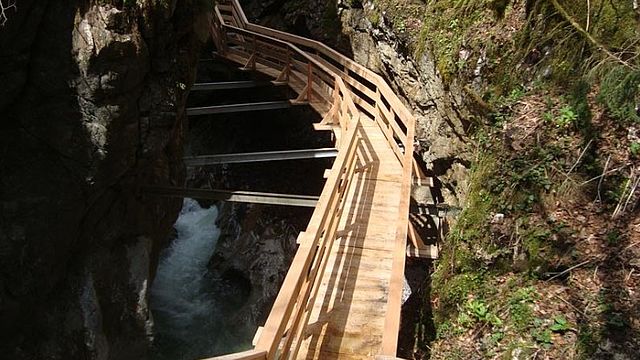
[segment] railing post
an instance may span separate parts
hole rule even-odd
[[[215,7],[214,12],[211,19],[210,26],[210,30],[218,51],[223,56],[227,51],[227,46],[228,40],[226,32],[224,26],[221,22],[221,15],[217,7]]]
[[[255,33],[253,36],[253,55],[252,69],[253,70],[255,71],[256,67],[256,57],[258,56],[257,41]]]
[[[307,96],[307,101],[310,103],[312,101],[313,81],[313,71],[311,62],[308,62],[308,77]]]
[[[334,78],[335,85],[334,88],[334,99],[335,113],[333,114],[333,118],[332,120],[333,124],[336,124],[336,118],[337,120],[337,125],[341,126],[342,129],[342,127],[340,113],[340,89],[338,81]]]
[[[286,51],[286,63],[284,73],[284,81],[289,81],[289,74],[291,67],[291,55],[290,50],[287,46]]]
[[[379,90],[376,86],[376,95],[374,107],[375,112],[374,116],[374,120],[381,128],[381,122],[383,122],[381,118],[381,112],[380,108],[381,108],[380,104],[381,100],[381,95]]]

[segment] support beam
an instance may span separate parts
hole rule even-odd
[[[426,245],[422,248],[416,248],[411,245],[407,245],[407,257],[421,258],[426,259],[431,259],[433,260],[438,259],[438,247],[435,245]]]
[[[219,200],[223,201],[249,203],[276,205],[294,206],[303,207],[315,207],[319,198],[318,196],[283,194],[258,192],[202,189],[174,187],[150,186],[146,186],[141,189],[147,194],[162,196],[183,198],[187,197],[199,199]]]
[[[192,86],[191,91],[218,90],[238,89],[249,88],[262,87],[274,85],[284,85],[275,82],[265,81],[250,81],[241,81],[219,82],[197,83]]]
[[[244,163],[270,161],[292,160],[303,159],[328,158],[337,157],[338,150],[334,148],[321,148],[319,149],[311,149],[263,152],[239,153],[186,157],[183,159],[186,166],[190,167],[212,165],[227,163]]]
[[[253,111],[288,108],[292,106],[292,102],[288,101],[276,101],[253,103],[233,104],[191,108],[187,108],[187,115],[189,116],[213,114],[229,113],[240,112]]]

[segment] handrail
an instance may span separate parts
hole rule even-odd
[[[355,172],[359,124],[367,118],[379,126],[402,167],[402,183],[386,317],[385,328],[380,355],[395,356],[397,345],[403,280],[412,171],[415,118],[381,76],[338,53],[320,42],[250,23],[237,0],[216,5],[211,27],[212,35],[218,51],[237,60],[247,59],[244,68],[256,70],[258,66],[278,72],[276,81],[286,81],[299,95],[296,101],[306,101],[312,104],[324,103],[332,105],[322,122],[338,125],[341,131],[339,152],[307,229],[301,236],[301,243],[254,350],[258,354],[266,354],[264,358],[295,358],[300,346],[304,329],[308,321],[327,262],[331,247],[334,241],[348,186]]]
[[[237,39],[230,41],[239,45],[242,43],[249,43],[252,48],[253,52],[250,56],[255,56],[250,65],[255,66],[255,63],[262,61],[267,63],[271,62],[264,59],[258,59],[256,55],[260,47],[268,43],[280,45],[280,50],[285,49],[290,50],[286,53],[288,58],[286,64],[274,64],[282,66],[283,75],[292,75],[292,72],[298,72],[297,79],[303,81],[300,78],[304,71],[303,67],[307,65],[306,74],[308,79],[313,79],[307,83],[305,88],[307,92],[303,90],[301,96],[305,95],[306,99],[311,102],[312,92],[316,93],[323,97],[323,91],[325,99],[334,97],[334,106],[337,106],[337,114],[331,114],[332,120],[338,123],[344,133],[349,127],[348,120],[360,114],[352,99],[349,101],[340,101],[347,93],[351,93],[347,88],[341,77],[336,74],[324,64],[300,49],[296,46],[284,41],[238,27],[226,24],[222,24],[218,26],[212,26],[212,29],[225,28],[233,34],[241,34],[251,39]],[[306,64],[300,64],[295,58],[294,54],[306,60]],[[216,9],[216,17],[219,22],[223,21],[220,11]],[[333,94],[331,95],[325,90],[333,88]],[[236,49],[226,49],[233,53],[239,51]],[[342,116],[342,113],[349,113],[348,117]],[[333,80],[333,84],[326,80]],[[298,100],[303,100],[302,96]],[[244,18],[243,12],[241,17]],[[324,88],[321,84],[325,84]]]
[[[356,74],[364,77],[378,87],[385,93],[381,94],[393,102],[393,108],[407,125],[414,118],[412,114],[391,89],[383,78],[378,74],[350,59],[324,44],[318,41],[255,24],[249,22],[246,17],[238,0],[229,0],[232,4],[233,8],[239,15],[243,23],[242,26],[249,30],[283,40],[291,43],[308,47],[318,51],[322,54],[339,63]]]
[[[401,163],[404,149],[409,149],[413,147],[413,138],[409,139],[405,130],[415,126],[415,118],[381,76],[341,54],[320,42],[248,22],[238,0],[227,0],[231,3],[230,10],[241,23],[239,26],[253,33],[286,42],[298,52],[305,53],[307,59],[311,57],[316,60],[315,64],[321,63],[325,71],[327,67],[331,67],[331,73],[340,77],[352,88],[360,92],[364,96],[355,96],[354,101],[370,118],[375,120],[381,128],[395,154]],[[311,53],[315,53],[315,57],[307,55],[300,47],[309,49]],[[356,80],[352,75],[362,78]],[[374,107],[368,102],[374,102]],[[398,143],[402,144],[401,148]]]
[[[282,341],[281,358],[294,358],[302,341],[302,333],[308,321],[318,289],[328,261],[328,255],[335,239],[348,185],[356,167],[357,133],[357,127],[352,127],[346,136],[347,140],[346,144],[336,160],[319,201],[308,226],[302,237],[300,246],[295,256],[256,346],[257,350],[267,351],[269,359],[273,359]]]

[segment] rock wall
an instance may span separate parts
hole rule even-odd
[[[374,26],[364,13],[363,7],[374,6],[371,2],[349,1],[328,1],[311,0],[303,2],[268,0],[247,0],[242,3],[250,20],[321,41],[352,58],[357,62],[382,75],[412,110],[417,119],[416,138],[419,144],[419,151],[429,170],[436,179],[438,200],[453,206],[463,205],[468,185],[468,169],[470,165],[466,134],[471,116],[463,88],[454,83],[447,85],[442,81],[430,52],[425,50],[419,59],[408,53],[407,47],[383,18]],[[304,17],[305,21],[298,20]]]
[[[205,12],[190,0],[160,2],[144,1],[83,1],[26,0],[17,2],[17,11],[9,11],[7,24],[0,31],[0,228],[0,353],[11,359],[140,359],[146,357],[152,320],[147,308],[147,290],[158,256],[180,208],[182,201],[143,196],[139,188],[146,184],[180,184],[185,175],[181,162],[186,93],[192,82],[200,40],[196,30],[206,23]]]
[[[469,127],[468,119],[471,115],[465,103],[464,92],[454,84],[446,86],[438,73],[433,59],[427,50],[418,59],[406,53],[405,46],[386,23],[384,18],[374,27],[359,8],[344,8],[342,12],[343,31],[351,38],[352,51],[355,61],[382,75],[390,84],[395,91],[406,103],[416,117],[416,140],[418,144],[418,150],[441,190],[442,196],[439,200],[453,206],[460,206],[466,197],[467,177],[467,170],[470,165],[466,134]]]

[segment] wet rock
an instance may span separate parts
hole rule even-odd
[[[185,120],[182,114],[187,91],[175,89],[175,82],[191,84],[199,44],[194,33],[193,1],[177,1],[171,13],[159,3],[143,2],[128,10],[84,1],[66,2],[45,0],[19,2],[19,10],[0,32],[0,82],[0,154],[0,319],[1,353],[11,359],[140,359],[146,356],[150,326],[146,290],[154,270],[156,260],[180,208],[180,201],[141,196],[140,186],[150,184],[177,184],[184,176],[181,161],[182,130]],[[170,64],[158,70],[151,65],[156,62]]]
[[[227,309],[222,327],[228,328],[239,339],[246,338],[250,339],[258,326],[263,326],[282,284],[296,250],[296,238],[302,229],[297,220],[297,216],[286,209],[276,210],[257,205],[224,203],[218,223],[222,232],[214,253],[208,265],[213,278],[222,279],[234,273],[233,287],[243,283],[247,291],[242,292],[243,296],[236,298],[236,305]],[[248,329],[253,330],[243,334]],[[244,326],[233,325],[240,323]],[[231,293],[227,288],[226,293]]]

